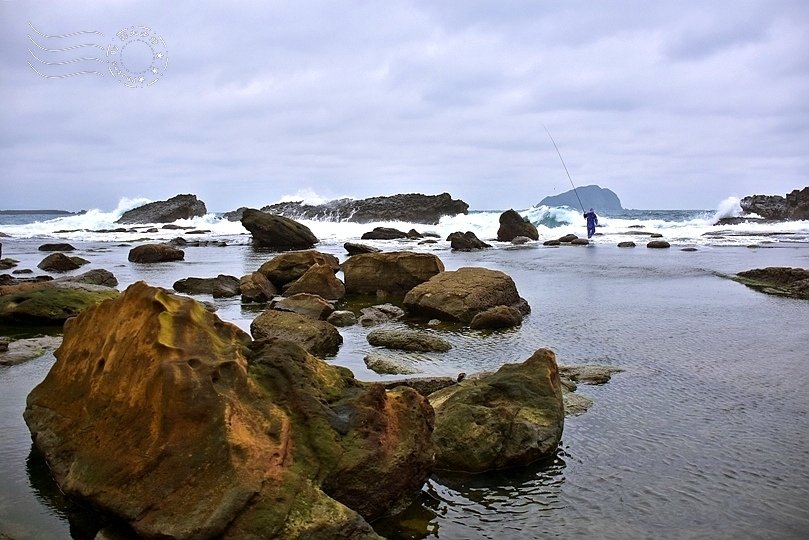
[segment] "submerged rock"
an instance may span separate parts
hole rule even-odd
[[[357,321],[362,326],[367,327],[379,325],[402,317],[406,314],[403,309],[388,303],[384,304],[367,307],[360,310],[361,314]]]
[[[487,329],[508,328],[520,325],[522,321],[523,316],[519,309],[509,306],[500,305],[489,308],[475,315],[470,322],[471,329]]]
[[[184,251],[168,244],[144,244],[133,248],[129,251],[128,258],[129,262],[142,263],[170,262],[184,259]]]
[[[460,382],[430,395],[429,399],[436,413],[434,436],[437,451],[436,466],[442,469],[477,472],[525,465],[554,454],[561,438],[564,424],[564,410],[561,385],[554,353],[547,349],[539,349],[524,363],[503,365],[497,372],[476,378],[466,378]]]
[[[738,273],[734,279],[756,290],[769,294],[804,299],[809,299],[809,269],[784,267],[769,267],[761,269],[755,269]]]
[[[372,352],[366,355],[363,360],[367,368],[379,374],[399,374],[403,375],[420,373],[418,369],[400,359],[388,357],[381,354]]]
[[[117,300],[104,303],[69,321],[52,370],[29,395],[24,416],[37,448],[43,453],[60,489],[120,518],[141,537],[185,539],[248,538],[379,539],[367,522],[402,506],[417,496],[433,465],[432,429],[434,415],[426,399],[408,387],[387,391],[380,385],[367,385],[355,380],[349,371],[318,360],[293,343],[276,339],[253,343],[245,332],[205,311],[199,302],[136,282]]]
[[[20,339],[9,341],[0,340],[0,365],[16,365],[40,357],[49,351],[56,349],[62,343],[62,338],[53,336],[43,336],[39,337]]]
[[[432,334],[413,330],[401,329],[377,329],[370,332],[367,337],[368,343],[372,345],[401,350],[425,352],[444,352],[449,351],[452,347],[449,341],[439,336]]]

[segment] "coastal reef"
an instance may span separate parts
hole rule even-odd
[[[771,220],[809,220],[809,186],[802,189],[796,189],[784,196],[774,195],[755,195],[744,197],[740,202],[740,206],[745,213],[752,213]]]
[[[221,321],[196,301],[138,281],[119,297],[96,305],[66,323],[63,342],[55,354],[57,361],[42,383],[29,394],[24,419],[62,490],[124,520],[135,533],[146,538],[377,538],[367,521],[393,511],[416,496],[433,467],[433,411],[426,399],[411,388],[384,389],[381,385],[359,383],[347,369],[328,365],[294,343],[273,339],[254,341],[235,325]]]
[[[809,269],[782,267],[769,267],[761,269],[755,269],[738,273],[733,279],[763,293],[802,299],[809,299]]]
[[[180,219],[189,219],[204,216],[207,212],[205,203],[197,199],[196,195],[186,194],[181,194],[164,201],[156,201],[124,212],[115,223],[126,224],[171,223]]]

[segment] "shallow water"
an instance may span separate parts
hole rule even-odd
[[[471,253],[437,252],[449,270],[464,266],[483,266],[508,272],[533,309],[520,329],[500,332],[445,331],[455,348],[447,354],[422,354],[411,359],[429,375],[495,369],[504,363],[524,360],[540,346],[555,349],[560,364],[601,363],[625,368],[604,386],[580,386],[578,391],[595,399],[595,406],[583,416],[567,419],[561,449],[554,460],[521,469],[476,476],[436,474],[425,487],[420,500],[398,518],[374,524],[389,538],[440,538],[444,539],[572,537],[588,538],[802,538],[809,529],[809,419],[809,302],[766,296],[717,275],[766,266],[809,266],[809,247],[802,245],[768,248],[702,247],[696,252],[596,245],[591,247],[510,248]],[[41,380],[53,360],[50,355],[20,366],[0,369],[0,471],[4,480],[0,492],[0,531],[17,538],[65,538],[71,535],[61,500],[36,470],[42,462],[30,454],[30,437],[21,417],[27,391]],[[128,248],[102,244],[81,245],[76,253],[115,273],[123,286],[139,279],[166,287],[182,277],[248,273],[272,256],[242,245],[219,248],[186,248],[186,262],[136,266],[125,261]],[[350,367],[361,380],[389,379],[366,370],[361,357],[372,349],[365,340],[366,328],[343,328],[344,345],[332,362]],[[257,313],[234,300],[217,301],[219,316],[246,329]],[[42,257],[33,241],[5,242],[4,255],[17,258],[32,269]],[[345,257],[339,243],[321,249]],[[80,526],[71,534],[81,538]]]

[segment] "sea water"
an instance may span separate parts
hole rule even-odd
[[[540,241],[523,246],[494,242],[499,212],[477,212],[442,220],[438,225],[305,222],[322,241],[317,248],[345,259],[344,241],[358,241],[362,233],[380,224],[442,235],[438,244],[422,245],[412,241],[366,241],[385,250],[411,249],[438,254],[449,271],[464,266],[482,266],[507,272],[533,309],[520,328],[493,332],[452,329],[441,331],[455,346],[449,353],[409,356],[425,375],[452,375],[499,368],[503,363],[526,360],[539,346],[554,349],[561,364],[599,363],[625,369],[604,386],[579,386],[579,392],[596,400],[591,411],[566,420],[562,443],[555,458],[528,467],[480,475],[435,473],[424,487],[420,499],[399,516],[373,523],[388,538],[496,539],[546,538],[803,538],[809,527],[809,366],[809,302],[763,295],[725,277],[742,270],[771,266],[809,267],[809,222],[713,226],[718,217],[729,217],[739,211],[730,203],[725,211],[630,211],[618,216],[603,216],[592,246],[544,247]],[[210,277],[221,273],[239,276],[254,271],[274,254],[250,247],[250,236],[239,224],[211,215],[178,223],[209,232],[187,240],[225,240],[226,247],[187,247],[185,261],[148,265],[129,264],[126,253],[139,241],[179,237],[184,231],[158,229],[159,233],[99,233],[91,231],[112,228],[124,205],[114,211],[29,223],[1,224],[3,256],[20,260],[18,268],[35,268],[44,255],[36,247],[56,239],[74,244],[76,254],[92,262],[78,271],[103,267],[115,273],[122,288],[139,279],[164,288],[187,276]],[[53,361],[52,354],[19,366],[0,368],[0,531],[15,538],[84,538],[91,534],[94,515],[61,495],[35,451],[22,418],[27,392],[43,378]],[[582,215],[571,209],[538,207],[520,211],[537,225],[542,240],[585,231]],[[367,370],[361,358],[373,349],[365,339],[367,330],[357,326],[341,329],[345,343],[330,362],[348,367],[362,380],[390,379]],[[235,299],[216,300],[219,316],[247,330],[258,310]],[[477,252],[452,252],[443,237],[457,230],[470,230],[495,247]],[[659,232],[674,246],[666,251],[645,248],[651,232]],[[637,249],[616,248],[624,240],[636,240]]]

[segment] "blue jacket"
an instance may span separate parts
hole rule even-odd
[[[594,228],[598,223],[597,215],[592,209],[583,215],[587,222],[587,228]]]

